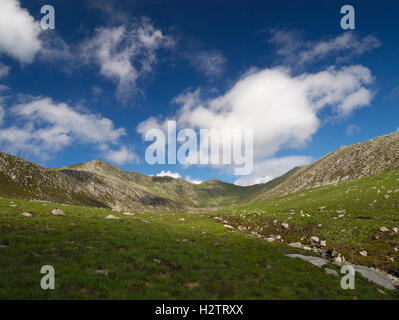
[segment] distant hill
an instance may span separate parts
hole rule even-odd
[[[311,164],[293,169],[268,183],[245,187],[235,185],[216,180],[209,180],[197,185],[179,178],[148,176],[135,172],[125,171],[103,161],[97,160],[55,169],[48,169],[21,158],[0,152],[0,196],[25,199],[50,201],[63,203],[120,209],[137,209],[145,211],[198,210],[212,210],[222,206],[237,205],[249,202],[254,202],[298,191],[355,179],[388,171],[399,169],[399,133],[397,132],[354,145],[342,147]]]
[[[242,202],[247,200],[246,188],[216,180],[206,181],[198,185],[190,183],[182,179],[176,179],[169,177],[146,176],[136,172],[127,172],[100,160],[94,160],[89,162],[56,169],[48,169],[21,158],[4,153],[0,153],[0,196],[51,201],[55,202],[121,209],[137,209],[149,211],[154,210],[186,210],[202,208],[207,208]]]
[[[340,182],[349,181],[360,178],[399,169],[399,132],[388,134],[360,143],[347,146],[343,146],[337,150],[325,156],[311,164],[297,168],[288,173],[284,179],[278,183],[274,180],[268,183],[274,183],[275,185],[263,194],[255,197],[264,199],[304,190],[320,186],[335,184]]]

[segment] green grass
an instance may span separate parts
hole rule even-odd
[[[385,173],[344,183],[316,188],[253,204],[228,208],[214,214],[221,216],[233,226],[244,226],[262,235],[280,234],[287,243],[298,241],[309,245],[311,235],[327,241],[327,247],[342,253],[349,260],[354,263],[381,268],[399,276],[399,253],[394,251],[394,247],[399,249],[399,233],[393,233],[392,228],[399,227],[399,170]],[[289,230],[285,230],[281,227],[281,223],[288,223],[290,226]],[[368,251],[368,256],[364,257],[359,254],[360,249]],[[383,233],[378,230],[382,227],[387,227],[391,231]],[[345,213],[336,212],[345,209]],[[319,207],[327,207],[320,211]],[[340,213],[345,215],[339,217]]]
[[[137,213],[132,217],[104,209],[7,199],[3,198],[0,203],[0,299],[398,299],[397,293],[386,290],[384,294],[377,290],[377,286],[358,276],[355,290],[341,290],[339,277],[328,275],[321,269],[301,260],[288,258],[283,254],[301,251],[282,244],[270,243],[242,232],[229,230],[206,214],[180,214],[167,213],[147,214]],[[41,277],[40,270],[43,265],[51,265],[55,267],[56,290],[42,290],[39,285]],[[275,200],[274,204],[282,206],[281,215],[293,204],[294,196],[283,201]],[[49,213],[57,206],[65,211],[66,216],[54,216]],[[34,212],[34,217],[26,218],[20,214],[25,211]],[[108,214],[119,216],[120,220],[105,220]],[[243,210],[263,210],[263,204]],[[97,270],[107,270],[107,275],[94,273]],[[329,268],[337,268],[330,263]],[[254,213],[248,212],[250,218]],[[16,206],[11,206],[13,200]]]

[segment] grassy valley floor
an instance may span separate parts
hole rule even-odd
[[[304,253],[301,249],[292,248],[283,243],[270,243],[247,233],[225,227],[208,214],[186,214],[160,213],[154,214],[136,213],[132,217],[106,209],[61,205],[51,203],[6,199],[0,200],[0,299],[399,299],[397,292],[383,289],[361,277],[356,277],[356,290],[341,290],[339,277],[327,273],[322,269],[301,260],[285,257],[287,253]],[[56,290],[42,290],[40,286],[40,270],[43,265],[52,265],[55,269]],[[58,206],[65,212],[65,216],[53,216],[50,211]],[[113,220],[104,219],[110,213],[120,218]],[[20,214],[27,211],[33,213],[33,217],[25,217]],[[339,271],[338,267],[330,263],[326,267]]]

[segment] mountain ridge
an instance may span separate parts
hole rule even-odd
[[[183,179],[177,179],[170,177],[147,176],[135,171],[126,171],[104,161],[97,159],[82,163],[56,168],[49,169],[19,157],[0,152],[0,196],[4,196],[100,207],[109,207],[118,210],[167,211],[184,211],[215,210],[219,207],[255,202],[316,187],[348,181],[392,170],[399,169],[399,131],[352,145],[341,147],[310,164],[295,168],[267,183],[250,186],[239,186],[218,180],[207,180],[200,184],[193,184]]]

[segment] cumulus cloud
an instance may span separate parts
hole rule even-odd
[[[277,177],[296,167],[306,164],[310,163],[313,159],[312,157],[304,156],[287,156],[289,157],[275,158],[270,158],[266,160],[256,163],[253,171],[250,175],[241,177],[234,182],[234,184],[242,186],[246,186],[265,183],[272,180]]]
[[[5,54],[17,59],[22,63],[31,63],[41,48],[41,43],[39,37],[41,30],[40,26],[29,13],[26,9],[22,8],[18,0],[0,0],[0,54]]]
[[[179,173],[175,172],[171,172],[170,170],[166,171],[162,170],[160,173],[156,174],[156,176],[161,177],[165,177],[165,176],[174,178],[175,179],[181,178],[181,175]]]
[[[155,175],[155,176],[162,177],[171,177],[175,179],[183,178],[182,177],[179,173],[168,170],[169,171],[162,170],[161,172]],[[200,184],[203,182],[197,179],[194,179],[187,175],[188,176],[185,176],[184,180],[193,184]]]
[[[193,178],[192,178],[189,176],[185,176],[185,180],[193,184],[201,184],[203,181]]]
[[[137,155],[132,152],[133,151],[128,150],[126,146],[122,146],[120,149],[116,150],[108,149],[107,147],[104,151],[103,155],[105,159],[114,163],[120,165],[127,163],[130,163],[134,161],[137,161],[138,159]]]
[[[278,30],[273,30],[270,42],[277,46],[277,54],[283,58],[284,62],[294,65],[299,66],[312,62],[318,61],[326,58],[341,54],[345,54],[344,56],[337,58],[337,62],[347,59],[354,56],[359,56],[378,47],[382,44],[375,36],[371,35],[362,38],[358,38],[353,32],[345,32],[335,37],[331,37],[323,40],[315,41],[303,41],[300,33],[296,31]]]
[[[368,87],[373,81],[370,71],[362,66],[357,65],[338,69],[332,68],[316,73],[304,73],[293,77],[288,69],[277,68],[253,71],[245,75],[228,91],[223,95],[210,99],[203,98],[199,89],[193,92],[184,92],[173,101],[181,106],[175,116],[179,128],[244,130],[253,128],[254,138],[254,160],[263,160],[270,157],[283,148],[292,147],[297,148],[304,147],[320,126],[320,111],[329,107],[330,113],[337,117],[348,116],[355,110],[369,104],[372,98],[372,93]],[[159,121],[155,118],[150,118],[138,125],[137,131],[144,135],[146,129],[159,127],[164,128],[166,122]]]
[[[101,75],[115,82],[117,86],[117,96],[120,100],[125,101],[129,100],[137,91],[137,81],[142,77],[151,72],[154,65],[157,61],[156,51],[161,48],[170,46],[174,43],[170,37],[163,34],[161,30],[155,28],[148,19],[143,19],[142,23],[133,25],[122,25],[118,27],[98,28],[92,38],[88,39],[80,46],[83,58],[86,62],[93,63],[99,66]]]
[[[102,151],[107,158],[118,163],[135,159],[134,155],[130,152],[121,144],[120,140],[126,133],[124,128],[115,128],[113,122],[109,119],[89,112],[83,113],[71,107],[64,103],[55,103],[51,98],[45,97],[32,98],[26,96],[23,103],[15,105],[7,109],[7,116],[13,117],[13,123],[19,123],[20,125],[14,125],[0,129],[0,145],[3,150],[14,153],[31,153],[42,158],[46,158],[72,144],[90,144]],[[122,149],[116,151],[112,151],[112,146],[118,146]]]
[[[224,56],[220,52],[216,50],[210,51],[200,51],[196,53],[192,53],[189,59],[193,67],[198,71],[202,73],[206,76],[210,78],[218,78],[223,74],[225,70],[226,60]]]

